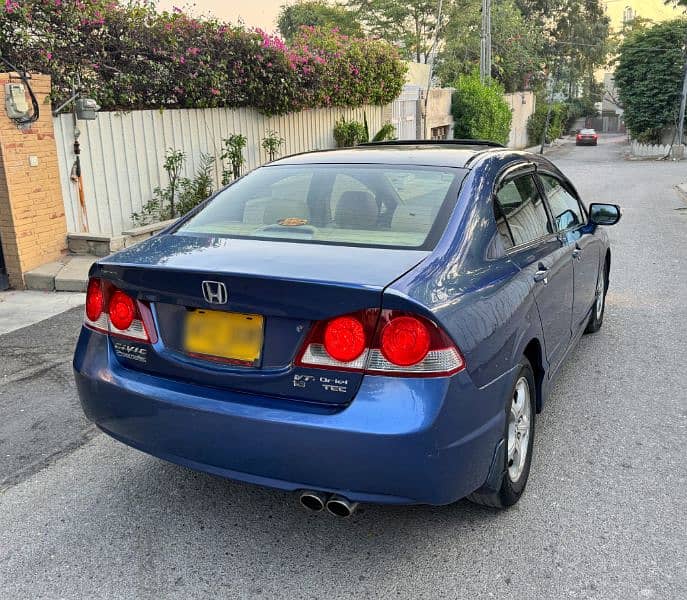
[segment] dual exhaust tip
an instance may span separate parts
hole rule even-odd
[[[358,502],[352,502],[342,496],[326,494],[314,491],[302,491],[299,497],[300,502],[302,506],[312,512],[320,512],[326,508],[328,512],[338,517],[346,518],[351,516],[355,512]]]

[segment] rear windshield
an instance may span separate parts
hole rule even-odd
[[[177,234],[190,234],[361,246],[431,249],[439,238],[457,199],[460,185],[467,171],[456,168],[346,164],[342,165],[276,165],[257,169],[221,192],[200,211],[176,230]]]

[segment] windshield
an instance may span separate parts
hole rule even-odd
[[[187,235],[191,234],[346,245],[431,249],[439,238],[457,199],[459,187],[467,171],[456,168],[349,164],[341,165],[309,165],[276,165],[257,169],[221,192],[198,213],[178,228],[176,233]]]

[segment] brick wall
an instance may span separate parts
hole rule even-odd
[[[38,121],[27,126],[18,127],[5,113],[5,83],[19,81],[15,74],[0,73],[0,238],[11,286],[20,289],[24,287],[23,274],[42,264],[58,259],[66,252],[66,222],[60,182],[50,103],[46,99],[50,91],[50,77],[43,75],[32,75],[31,86],[37,98],[40,109],[40,117]],[[37,160],[37,166],[31,166],[31,160]]]

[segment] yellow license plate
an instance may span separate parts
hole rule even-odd
[[[186,351],[190,353],[225,359],[232,362],[257,366],[262,351],[264,318],[260,315],[234,313],[199,309],[188,313],[186,318],[184,338]]]

